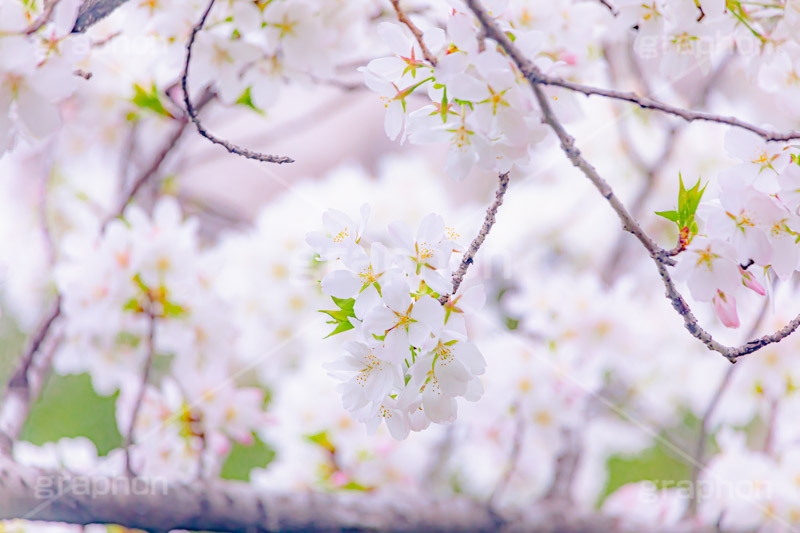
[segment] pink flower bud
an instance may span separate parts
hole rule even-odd
[[[731,328],[739,328],[740,323],[737,312],[735,298],[732,296],[727,296],[722,292],[718,290],[713,299],[713,307],[718,317],[725,326]]]
[[[740,266],[739,268],[742,274],[742,281],[745,286],[758,294],[763,296],[767,293],[764,288],[755,278],[752,273],[745,270]]]

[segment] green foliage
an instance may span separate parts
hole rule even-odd
[[[15,323],[5,314],[0,321],[0,392],[2,391],[11,375],[15,370],[18,364],[18,358],[22,352],[25,346],[25,335],[20,331]],[[2,308],[2,302],[0,302],[0,308]]]
[[[625,484],[648,480],[654,482],[659,489],[675,486],[691,478],[691,469],[683,460],[676,458],[673,451],[666,445],[664,440],[659,440],[653,447],[649,448],[634,456],[620,455],[611,456],[606,463],[606,467],[608,475],[605,487],[598,502],[598,508],[608,496]]]
[[[122,446],[123,440],[117,428],[115,413],[115,405],[118,393],[108,397],[101,397],[93,390],[88,374],[62,376],[52,375],[45,386],[41,398],[33,406],[20,438],[37,445],[59,440],[64,437],[74,437],[83,436],[89,438],[96,446],[100,455],[105,455],[112,449]]]
[[[677,210],[663,211],[654,213],[677,224],[679,231],[687,232],[692,236],[697,235],[698,229],[695,219],[695,216],[697,208],[706,188],[707,184],[700,188],[701,180],[699,179],[693,187],[687,190],[684,185],[682,178],[679,173],[679,180],[680,186]]]
[[[275,451],[268,445],[259,439],[257,435],[253,434],[254,442],[249,445],[234,442],[231,451],[221,469],[221,477],[228,480],[249,481],[250,473],[253,468],[262,468],[268,465],[275,457]]]
[[[307,440],[322,447],[326,450],[332,453],[335,451],[335,448],[329,439],[326,430],[316,434],[306,436]]]
[[[235,103],[247,107],[256,112],[263,115],[264,111],[256,106],[253,102],[250,87],[247,87],[241,96],[237,99]]]
[[[174,118],[172,114],[162,104],[160,96],[155,84],[153,84],[148,92],[144,88],[137,84],[134,84],[134,88],[135,94],[131,101],[138,107],[145,110],[148,110],[165,117]]]
[[[320,312],[328,315],[333,320],[329,320],[325,323],[336,324],[335,328],[326,338],[354,328],[349,319],[350,317],[355,318],[354,309],[355,300],[353,298],[345,299],[340,299],[335,297],[331,297],[334,303],[339,308],[336,310],[321,310]]]

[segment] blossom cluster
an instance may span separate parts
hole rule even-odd
[[[462,9],[453,11],[447,22],[446,31],[435,27],[424,31],[422,40],[429,52],[435,55],[436,64],[432,65],[424,58],[421,46],[406,27],[396,23],[384,22],[377,29],[395,55],[373,60],[362,70],[366,85],[381,96],[386,106],[385,133],[393,140],[400,136],[413,144],[449,143],[446,171],[456,179],[464,179],[475,165],[486,170],[506,172],[516,164],[523,165],[529,160],[531,148],[545,137],[546,128],[541,124],[539,111],[527,83],[504,54],[480,40],[475,18]],[[544,56],[537,57],[542,50],[543,35],[537,31],[517,31],[515,43],[547,73],[560,64]],[[570,97],[553,99],[558,111],[567,116],[574,109]]]
[[[790,146],[765,142],[755,134],[732,129],[726,135],[726,150],[741,163],[722,172],[719,178],[719,197],[701,204],[696,211],[703,226],[700,235],[692,240],[675,270],[676,280],[686,281],[694,299],[704,302],[712,302],[716,313],[725,326],[739,327],[736,299],[746,287],[764,297],[777,280],[788,280],[800,267],[800,217],[797,212],[800,207],[800,165]]]
[[[84,57],[88,49],[84,36],[76,36],[71,33],[81,2],[77,0],[65,0],[54,7],[51,19],[42,25],[37,22],[42,15],[42,7],[34,8],[35,3],[11,2],[7,1],[0,3],[0,155],[15,145],[17,138],[21,136],[30,139],[41,139],[54,132],[61,125],[57,105],[64,100],[75,90],[79,78],[75,74],[76,66]]]
[[[372,2],[368,0],[323,2],[278,0],[262,4],[255,2],[232,2],[229,9],[215,12],[207,30],[198,34],[196,47],[197,61],[192,64],[192,86],[200,88],[213,83],[223,103],[232,104],[246,94],[257,109],[267,109],[276,101],[281,87],[288,82],[334,81],[336,76],[335,68],[337,64],[353,60],[362,50],[363,44],[357,37],[365,33],[358,25],[363,25]]]
[[[65,241],[62,258],[56,266],[55,277],[62,300],[62,311],[67,320],[65,345],[55,354],[54,367],[60,374],[88,372],[96,392],[107,396],[119,390],[117,416],[120,434],[132,433],[134,465],[141,472],[173,472],[188,477],[202,463],[210,472],[219,468],[233,441],[251,443],[253,431],[264,423],[263,389],[238,386],[235,379],[239,365],[229,349],[236,335],[235,327],[226,317],[226,308],[210,284],[215,269],[199,248],[196,219],[184,221],[176,200],[166,196],[156,204],[152,218],[136,205],[125,210],[123,217],[109,222],[101,238],[75,235]],[[132,379],[159,357],[166,358],[166,366],[153,384]],[[136,405],[143,386],[141,406]],[[139,411],[134,424],[131,419]]]
[[[225,158],[225,190],[206,195],[201,173],[218,154],[188,127],[175,145],[164,144],[185,126],[177,92],[189,34],[208,4],[200,0],[126,2],[83,35],[71,33],[80,1],[59,0],[47,21],[36,26],[48,3],[0,0],[0,341],[5,348],[34,331],[55,293],[61,294],[61,312],[40,354],[55,344],[54,373],[29,421],[29,433],[13,446],[18,462],[82,474],[124,476],[126,454],[122,440],[102,449],[100,438],[69,440],[56,431],[36,436],[38,417],[68,373],[86,377],[86,393],[111,406],[110,427],[131,445],[131,466],[137,474],[176,480],[227,478],[226,462],[237,463],[255,486],[272,490],[434,490],[521,505],[546,496],[572,457],[578,458],[568,491],[576,507],[648,529],[706,525],[731,530],[788,531],[800,517],[797,340],[793,336],[741,360],[717,400],[711,401],[730,366],[690,337],[653,280],[652,262],[640,251],[618,254],[619,222],[559,152],[546,165],[545,127],[529,86],[502,50],[482,33],[464,3],[401,0],[400,5],[420,29],[432,62],[386,0],[288,0],[216,2],[196,40],[188,76],[192,92],[212,88],[216,99],[200,115],[214,131],[223,115],[254,138],[278,114],[297,116],[279,136],[322,129],[336,97],[349,106],[364,96],[349,83],[359,75],[386,103],[386,114],[348,106],[345,121],[330,124],[324,141],[338,157],[359,160],[320,178],[330,160],[310,141],[286,153],[313,166],[283,166],[268,178],[291,188],[286,195],[267,188],[242,193],[237,185],[265,167]],[[778,130],[798,129],[800,1],[483,0],[483,4],[513,41],[544,73],[579,82],[645,94],[684,107],[713,66],[708,102],[691,104]],[[765,316],[760,334],[783,328],[797,295],[790,281],[800,266],[800,173],[795,145],[769,142],[735,128],[722,140],[718,124],[679,126],[646,111],[623,118],[648,164],[667,128],[677,141],[648,179],[649,203],[659,210],[677,171],[711,182],[696,215],[697,233],[676,256],[675,279],[686,282],[702,324],[713,310],[726,327],[751,323],[758,299],[771,298],[779,311]],[[503,219],[519,222],[492,230],[469,274],[480,274],[486,287],[463,285],[454,295],[451,276],[464,245],[442,219],[477,219],[453,209],[485,208],[486,183],[443,181],[437,158],[380,156],[372,143],[347,154],[343,139],[359,139],[382,127],[389,137],[415,145],[438,143],[449,148],[445,170],[460,179],[476,168],[498,173],[519,166],[519,181],[503,206]],[[622,199],[636,197],[643,175],[614,129],[611,103],[593,98],[580,110],[567,91],[546,89],[556,113]],[[689,480],[696,426],[712,404],[707,430],[717,445],[706,450],[697,515],[689,519],[689,498],[678,488],[657,488],[637,480],[664,472],[667,484]],[[397,222],[373,238],[362,210],[360,224],[338,210],[325,213],[323,231],[306,236],[307,224],[330,204],[352,213],[365,196],[373,206],[370,220],[422,222],[417,233]],[[104,224],[130,184],[164,149],[170,153],[122,216]],[[70,531],[68,524],[2,522],[16,531]],[[485,373],[482,352],[503,360]],[[738,163],[722,173],[724,151]],[[332,331],[343,343],[321,340]]]
[[[331,296],[339,310],[325,311],[336,325],[333,334],[353,330],[357,339],[345,343],[346,356],[326,366],[330,373],[344,381],[340,386],[344,407],[373,430],[384,420],[394,438],[405,439],[411,430],[420,431],[432,423],[450,423],[456,419],[458,396],[476,402],[484,392],[479,377],[484,372],[486,363],[481,353],[468,338],[465,318],[483,306],[485,297],[479,285],[453,294],[449,268],[453,254],[460,251],[459,236],[439,215],[430,214],[423,219],[415,235],[406,224],[398,222],[389,225],[392,249],[377,240],[367,248],[363,235],[370,208],[364,205],[360,225],[338,210],[327,210],[323,216],[325,230],[309,233],[307,239],[321,260],[337,265],[321,281],[322,291]]]

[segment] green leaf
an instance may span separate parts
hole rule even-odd
[[[115,340],[115,344],[119,346],[124,346],[132,348],[136,348],[141,343],[141,338],[137,335],[133,333],[126,331],[120,331],[116,336]]]
[[[351,481],[346,484],[341,486],[340,489],[348,490],[365,491],[370,491],[374,489],[371,487],[365,486],[358,483],[354,481]]]
[[[679,215],[677,211],[671,210],[672,211],[667,211],[655,212],[656,215],[666,218],[666,219],[671,221],[677,223],[679,219]]]
[[[260,114],[265,114],[264,110],[256,107],[252,100],[251,92],[251,88],[247,87],[241,96],[237,99],[235,103],[247,107],[256,112]]]
[[[138,84],[134,84],[134,89],[135,93],[132,99],[132,103],[143,109],[149,110],[157,114],[171,118],[174,118],[172,114],[165,108],[161,102],[159,94],[155,84],[152,85],[150,91],[148,92]]]
[[[319,312],[326,314],[335,320],[333,322],[346,322],[349,315],[351,316],[348,312],[341,310],[320,310]]]
[[[336,328],[329,334],[325,338],[331,337],[332,336],[354,328],[354,326],[349,322],[340,322]]]
[[[354,308],[355,298],[341,299],[331,296],[333,301],[340,309],[345,311],[352,312]]]
[[[57,441],[62,438],[83,436],[88,438],[95,444],[100,455],[104,455],[113,449],[122,446],[123,442],[117,427],[115,412],[117,393],[107,397],[101,397],[94,391],[88,374],[62,376],[52,375],[46,384],[41,397],[34,405],[23,428],[21,439],[39,445],[49,442]]]
[[[163,312],[165,317],[177,318],[183,316],[186,312],[184,308],[179,305],[169,301],[165,300],[162,304],[163,308]]]
[[[143,312],[143,308],[137,298],[132,298],[127,301],[123,307],[123,311],[130,311],[135,313],[139,313]]]
[[[332,318],[328,323],[337,325],[333,332],[326,336],[325,338],[338,334],[353,328],[353,326],[349,319],[355,317],[354,309],[355,299],[351,298],[345,299],[340,299],[335,297],[331,297],[334,303],[340,309],[336,310],[320,310],[319,312],[326,314]]]
[[[697,233],[697,226],[694,219],[697,209],[707,186],[707,184],[701,187],[701,178],[688,190],[685,186],[682,176],[679,172],[679,188],[678,205],[676,210],[664,211],[656,212],[656,214],[676,223],[679,229],[689,228],[693,235]]]
[[[267,466],[275,457],[275,451],[267,444],[260,440],[256,434],[253,434],[254,442],[248,446],[234,441],[230,452],[223,465],[220,474],[221,478],[229,480],[249,481],[250,473],[254,468],[262,468]]]
[[[623,485],[635,482],[649,480],[655,482],[658,488],[665,488],[677,485],[690,479],[691,475],[690,467],[680,459],[675,457],[675,453],[662,443],[667,440],[659,440],[653,447],[647,449],[636,455],[615,455],[610,457],[606,464],[606,470],[608,474],[605,487],[602,493],[598,507],[602,504],[603,500]]]
[[[335,448],[329,439],[326,430],[318,433],[304,436],[307,440],[322,447],[328,451],[332,453],[335,451]]]
[[[707,184],[700,190],[700,178],[693,188],[688,191],[689,195],[687,202],[687,207],[689,211],[692,216],[696,213],[697,208],[707,186]]]

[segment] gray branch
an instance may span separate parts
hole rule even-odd
[[[72,31],[74,33],[83,33],[90,27],[109,15],[128,0],[85,0],[79,10],[79,13]]]
[[[486,504],[463,497],[439,498],[426,494],[412,496],[380,491],[327,493],[307,492],[282,493],[257,491],[253,486],[239,482],[212,481],[182,484],[122,476],[118,478],[81,476],[21,466],[0,453],[0,519],[24,518],[30,520],[56,521],[81,525],[96,523],[111,524],[153,532],[164,532],[174,529],[241,532],[284,531],[388,531],[393,532],[454,531],[504,531],[609,533],[624,530],[614,519],[594,514],[588,515],[554,503],[528,505],[523,509],[494,512]]]
[[[728,347],[713,339],[712,335],[701,327],[688,304],[677,289],[666,267],[675,265],[670,256],[681,251],[680,243],[672,252],[662,249],[641,227],[614,192],[609,184],[583,156],[575,144],[574,138],[570,136],[554,113],[547,97],[540,86],[548,84],[546,78],[539,68],[520,51],[486,11],[479,0],[466,0],[466,3],[481,24],[487,36],[497,42],[511,59],[528,82],[539,104],[542,114],[542,122],[548,125],[559,139],[562,150],[573,165],[577,167],[607,201],[616,213],[624,230],[633,234],[650,254],[654,262],[665,287],[666,295],[675,310],[683,319],[685,327],[694,337],[704,343],[708,349],[719,353],[731,362],[735,362],[737,358],[750,354],[770,344],[779,342],[791,334],[800,327],[800,314],[780,330],[736,347]],[[776,137],[763,136],[768,140],[780,140]]]

